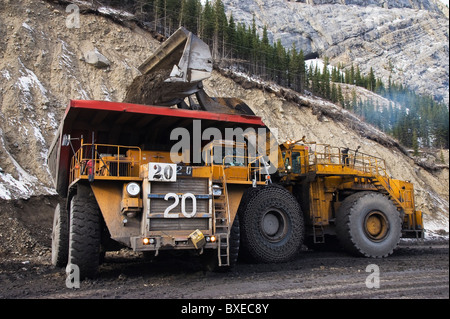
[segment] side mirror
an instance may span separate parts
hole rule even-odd
[[[63,136],[61,145],[64,146],[69,146],[70,144],[70,135],[68,134],[64,134]]]

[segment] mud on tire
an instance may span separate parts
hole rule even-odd
[[[246,197],[246,202],[240,213],[241,240],[244,251],[251,259],[257,262],[273,263],[289,261],[296,256],[303,242],[304,234],[304,224],[303,217],[300,206],[294,197],[285,189],[279,186],[273,185],[269,185],[250,190],[251,196]]]
[[[69,264],[78,265],[80,272],[80,279],[96,277],[100,259],[101,225],[100,212],[94,196],[89,186],[85,186],[79,184],[77,188],[77,194],[71,199],[69,238],[69,255],[68,260]]]
[[[348,252],[354,255],[376,258],[386,257],[391,254],[398,244],[401,236],[402,220],[400,214],[389,198],[380,193],[372,192],[360,192],[347,197],[343,202],[338,210],[336,218],[336,230],[337,236],[343,248]]]

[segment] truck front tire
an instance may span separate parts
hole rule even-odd
[[[100,211],[96,201],[94,195],[89,186],[78,185],[77,190],[77,194],[71,199],[69,238],[69,251],[68,262],[79,267],[80,273],[80,279],[95,277],[98,271],[100,256],[101,232],[101,226]]]

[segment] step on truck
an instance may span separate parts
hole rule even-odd
[[[297,256],[304,243],[316,245],[337,241],[351,254],[369,257],[385,257],[392,253],[402,236],[421,238],[424,230],[421,211],[416,211],[412,183],[392,179],[388,174],[383,160],[354,150],[309,143],[305,139],[278,144],[273,134],[243,101],[231,98],[211,98],[204,92],[202,82],[212,71],[210,52],[203,42],[182,27],[139,67],[143,76],[157,72],[168,77],[161,82],[163,94],[154,99],[159,106],[98,101],[70,101],[49,151],[48,163],[55,187],[61,199],[55,210],[52,234],[52,263],[57,266],[77,265],[82,278],[95,276],[105,252],[127,247],[151,256],[174,252],[184,252],[199,257],[208,269],[225,270],[234,267],[239,255],[258,262],[286,262]],[[145,93],[139,85],[134,87],[134,94]]]

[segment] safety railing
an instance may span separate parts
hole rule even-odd
[[[264,156],[250,156],[247,154],[248,150],[245,143],[241,143],[232,141],[216,140],[204,147],[203,152],[203,158],[206,166],[211,166],[213,173],[216,172],[219,177],[223,169],[228,169],[227,175],[227,179],[231,181],[241,181],[248,182],[253,181],[260,182],[265,181],[264,175],[267,175],[267,170],[265,166]]]
[[[228,168],[232,167],[237,168],[242,170],[244,175],[239,176],[242,178],[245,176],[245,181],[255,181],[259,182],[265,180],[264,176],[268,174],[267,168],[265,170],[265,165],[264,156],[251,157],[247,156],[228,155],[223,158],[222,164],[224,168]],[[231,179],[232,178],[237,176],[230,175]]]
[[[72,158],[70,168],[70,183],[80,178],[97,179],[107,179],[139,177],[139,167],[141,163],[141,149],[137,147],[124,146],[104,144],[84,144],[84,142]]]
[[[353,150],[348,148],[336,147],[325,144],[309,144],[309,170],[317,172],[320,168],[319,165],[324,165],[328,168],[331,166],[347,167],[365,174],[370,174],[376,176],[388,177],[386,169],[386,164],[384,160],[378,157],[359,152],[359,149]]]

